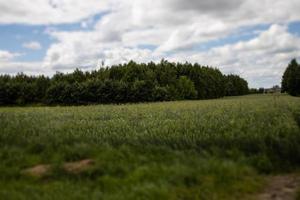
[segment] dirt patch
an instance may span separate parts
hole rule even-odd
[[[78,174],[85,171],[89,169],[95,164],[94,160],[88,159],[83,160],[74,162],[69,162],[64,164],[63,167],[64,170],[69,173]]]
[[[91,159],[86,159],[82,160],[74,162],[69,162],[65,163],[62,165],[62,169],[68,173],[73,174],[79,174],[91,168],[95,163],[95,161]],[[46,176],[50,174],[53,168],[51,165],[41,164],[22,170],[22,172],[21,173],[25,175],[34,177],[39,178],[45,177]]]
[[[22,175],[23,174],[30,176],[39,178],[44,177],[50,174],[52,168],[51,165],[44,165],[40,164],[42,165],[37,165],[33,167],[29,168],[26,169],[22,171]]]
[[[299,174],[289,174],[287,175],[280,175],[268,177],[267,180],[268,185],[267,186],[262,193],[255,197],[254,199],[261,200],[295,200],[296,198],[298,188],[299,190],[300,184],[300,178]]]

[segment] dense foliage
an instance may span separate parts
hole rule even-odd
[[[229,76],[225,76],[225,95],[228,96],[236,96],[249,93],[249,90],[247,81],[243,79],[236,75],[227,75]]]
[[[296,59],[293,59],[288,66],[285,71],[282,78],[282,92],[286,92],[294,96],[300,96],[300,66],[297,62]]]
[[[171,63],[163,59],[160,63],[156,64],[152,62],[145,64],[138,64],[132,61],[126,64],[103,68],[90,72],[83,72],[77,69],[73,73],[67,74],[57,73],[51,78],[42,76],[34,77],[21,74],[13,76],[4,75],[0,76],[0,104],[4,105],[9,104],[26,104],[35,103],[58,104],[77,104],[100,103],[114,103],[137,102],[160,101],[191,99],[206,99],[223,97],[224,96],[243,95],[248,93],[248,85],[246,81],[237,75],[223,75],[218,69],[187,63]]]

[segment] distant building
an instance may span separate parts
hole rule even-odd
[[[264,93],[280,93],[281,92],[281,88],[277,85],[273,86],[272,88],[264,89]]]

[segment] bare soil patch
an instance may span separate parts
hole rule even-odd
[[[62,169],[68,173],[73,174],[79,174],[91,168],[95,163],[95,161],[91,159],[86,159],[82,160],[73,162],[67,162],[62,165]],[[38,178],[41,178],[46,176],[50,174],[53,168],[51,165],[45,164],[41,164],[22,170],[22,172],[21,173],[26,175]]]
[[[74,174],[78,174],[85,171],[89,169],[95,164],[94,160],[90,159],[86,159],[84,160],[73,162],[69,162],[64,164],[63,167],[63,168],[66,172]]]
[[[295,200],[296,198],[297,191],[300,187],[300,175],[298,174],[289,174],[287,175],[283,175],[271,176],[267,178],[267,182],[268,184],[266,188],[256,197],[253,199],[262,200]]]
[[[41,165],[37,165],[30,168],[28,168],[22,171],[22,175],[23,174],[34,177],[38,178],[45,177],[45,176],[50,174],[52,168],[51,165],[39,164]]]

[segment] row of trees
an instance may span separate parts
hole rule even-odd
[[[286,92],[293,96],[300,96],[300,66],[297,62],[296,59],[293,59],[289,64],[284,73],[282,79],[282,92]]]
[[[160,63],[156,64],[152,62],[145,64],[138,64],[132,61],[126,64],[119,65],[105,68],[90,72],[83,72],[77,69],[72,73],[67,74],[57,73],[51,78],[43,76],[27,76],[23,74],[19,74],[15,76],[4,75],[0,76],[0,104],[4,105],[9,104],[29,104],[33,103],[56,104],[69,104],[110,103],[140,102],[155,101],[164,101],[188,99],[204,99],[217,98],[225,96],[243,95],[248,93],[248,85],[246,81],[237,75],[223,75],[218,69],[187,63],[171,63],[163,59]]]

